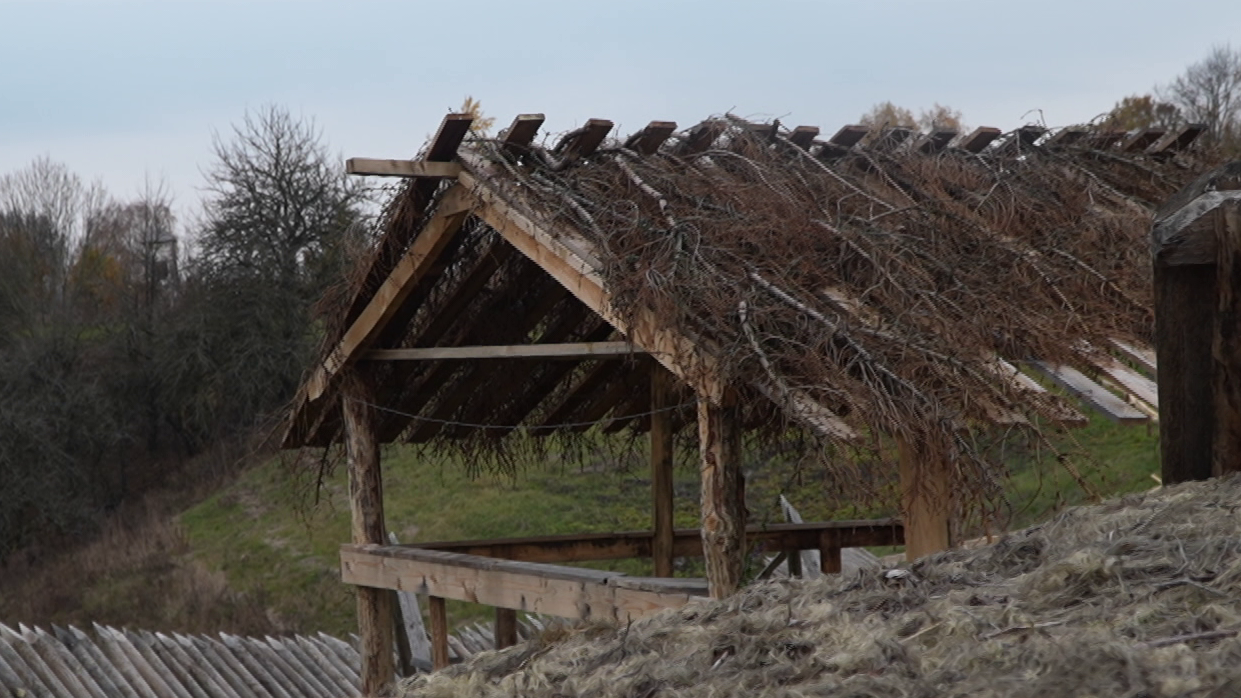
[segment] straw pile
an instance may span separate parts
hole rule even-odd
[[[942,553],[894,570],[862,571],[856,576],[760,584],[724,602],[703,601],[620,628],[586,628],[478,657],[470,663],[412,680],[400,689],[405,697],[488,696],[577,696],[606,697],[803,695],[876,696],[1225,696],[1241,689],[1241,477],[1173,487],[1065,512],[1051,522],[1014,533],[983,549]]]

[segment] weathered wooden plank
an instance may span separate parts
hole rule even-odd
[[[402,547],[460,553],[493,558],[545,563],[641,558],[653,556],[652,531],[634,531],[614,533],[577,534],[515,538],[424,543]],[[776,551],[809,550],[817,547],[820,533],[825,530],[836,531],[843,547],[898,545],[904,543],[901,522],[890,519],[873,520],[816,522],[792,524],[771,524],[747,528],[747,539],[766,550]],[[697,529],[674,529],[672,557],[702,557],[701,532]]]
[[[744,477],[741,470],[741,439],[742,429],[738,408],[732,405],[717,405],[701,400],[698,406],[701,493],[702,543],[711,598],[726,598],[739,590],[744,566],[745,527]]]
[[[1158,398],[1158,388],[1156,382],[1140,374],[1121,362],[1108,355],[1100,353],[1095,353],[1090,356],[1089,360],[1126,392],[1157,410],[1159,405]]]
[[[817,138],[820,132],[820,128],[816,126],[798,125],[789,135],[788,140],[795,145],[804,150],[809,150],[815,138]]]
[[[1109,344],[1123,357],[1135,363],[1144,371],[1154,378],[1158,375],[1156,354],[1153,348],[1138,345],[1122,340],[1114,338],[1109,340]]]
[[[916,151],[925,155],[932,155],[941,152],[946,149],[953,139],[956,138],[959,132],[955,129],[935,129],[930,133],[922,137],[915,146]]]
[[[980,153],[985,148],[1002,135],[1002,131],[998,128],[982,126],[977,128],[968,135],[959,143],[958,148],[974,154]]]
[[[1094,382],[1073,367],[1062,365],[1055,365],[1040,361],[1030,361],[1029,365],[1043,375],[1108,418],[1121,423],[1144,423],[1148,421],[1148,416],[1130,405],[1110,391]]]
[[[715,141],[724,131],[727,125],[723,120],[712,119],[700,123],[691,128],[681,142],[677,150],[677,155],[696,155],[705,151],[711,147]]]
[[[1231,200],[1214,212],[1217,243],[1216,286],[1212,347],[1212,385],[1214,410],[1214,425],[1212,467],[1212,475],[1218,477],[1241,471],[1241,290],[1237,282],[1241,277],[1241,200]]]
[[[363,359],[377,361],[406,361],[492,359],[559,359],[570,360],[623,358],[644,353],[631,343],[622,341],[606,342],[588,342],[549,344],[536,344],[386,349],[371,350],[364,355]]]
[[[1145,151],[1149,146],[1157,141],[1166,134],[1166,129],[1152,127],[1137,131],[1128,137],[1120,146],[1122,151],[1127,152],[1138,152]]]
[[[640,131],[633,134],[626,140],[624,146],[637,152],[642,155],[651,155],[657,152],[659,148],[675,131],[677,126],[675,122],[669,121],[652,121]]]
[[[1176,131],[1169,133],[1157,142],[1150,146],[1148,150],[1151,154],[1169,154],[1186,149],[1200,136],[1207,131],[1207,125],[1200,123],[1185,125]]]
[[[1060,147],[1080,144],[1091,132],[1088,128],[1080,126],[1071,126],[1060,129],[1047,140],[1046,145],[1054,147]]]
[[[850,148],[857,144],[869,133],[870,129],[868,126],[855,124],[842,126],[827,142],[842,148]]]
[[[554,152],[571,159],[581,158],[590,156],[596,151],[613,127],[613,122],[605,119],[596,119],[592,118],[582,127],[565,135],[555,147]]]
[[[458,163],[421,160],[378,159],[364,158],[349,158],[346,162],[346,173],[351,175],[443,179],[456,178],[462,169]]]
[[[521,114],[516,117],[504,134],[504,147],[511,152],[519,152],[528,148],[537,134],[539,128],[543,125],[545,118],[543,114]]]
[[[661,366],[655,365],[651,372],[651,424],[649,432],[653,509],[652,554],[655,577],[674,577],[674,488],[673,465],[674,447],[673,414],[670,408],[675,407],[675,377]]]
[[[348,468],[352,539],[355,544],[385,544],[384,510],[379,445],[376,435],[372,388],[366,376],[356,373],[347,378],[342,390],[342,411],[346,437],[346,458]],[[366,697],[384,695],[394,682],[392,597],[385,589],[360,587],[356,590],[359,633],[362,639],[361,694]]]

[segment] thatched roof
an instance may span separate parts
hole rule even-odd
[[[1206,167],[1209,157],[1186,150],[1193,138],[1175,133],[1154,144],[1148,133],[1128,135],[1089,129],[981,129],[963,138],[890,129],[870,133],[850,126],[824,141],[813,128],[752,123],[726,115],[674,134],[675,125],[660,121],[622,140],[605,139],[612,124],[597,120],[545,147],[530,143],[541,118],[521,117],[499,138],[473,138],[445,153],[443,133],[461,126],[447,121],[423,160],[459,162],[462,174],[454,180],[415,179],[395,195],[387,210],[379,245],[349,304],[333,317],[324,361],[298,398],[285,445],[327,445],[340,433],[332,373],[357,354],[341,356],[343,343],[395,268],[421,254],[425,264],[364,343],[374,349],[631,341],[711,399],[740,395],[751,427],[784,434],[791,423],[824,440],[876,446],[882,434],[911,438],[968,462],[974,450],[961,430],[974,425],[1081,421],[1079,413],[1013,367],[1024,364],[1070,382],[1114,369],[1130,377],[1145,359],[1153,324],[1148,235],[1153,209]],[[372,361],[384,441],[494,443],[517,432],[538,436],[603,426],[605,431],[646,430],[650,360],[629,358]],[[1116,395],[1092,383],[1085,396],[1125,418],[1146,419]],[[1152,381],[1131,390],[1152,411]],[[682,423],[693,421],[692,406],[685,406]]]
[[[469,663],[410,681],[400,694],[406,698],[518,696],[660,697],[785,695],[1020,697],[1067,696],[1233,696],[1241,684],[1241,547],[1241,522],[1236,513],[1241,479],[1190,483],[1067,511],[1048,523],[1010,534],[982,549],[948,551],[891,569],[864,570],[855,575],[829,575],[812,582],[782,581],[755,585],[724,601],[700,601],[617,628],[587,627],[477,657]]]

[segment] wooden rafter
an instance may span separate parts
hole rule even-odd
[[[809,150],[815,138],[817,138],[820,132],[820,128],[816,126],[801,125],[796,127],[790,134],[788,140],[803,150]]]
[[[537,133],[539,128],[543,125],[545,118],[543,114],[523,114],[517,116],[505,133],[504,142],[505,148],[511,152],[518,152],[523,151],[529,147]]]
[[[1003,134],[999,128],[985,127],[979,127],[962,139],[958,147],[970,153],[976,154],[980,152]]]
[[[675,132],[677,126],[675,122],[667,121],[652,121],[645,128],[629,137],[625,142],[625,147],[633,150],[642,155],[651,155],[658,151],[659,147]]]
[[[568,360],[624,358],[635,354],[634,345],[624,341],[606,342],[580,342],[549,344],[529,344],[383,349],[370,350],[363,358],[374,361],[410,361],[488,359],[563,359]]]

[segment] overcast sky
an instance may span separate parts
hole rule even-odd
[[[0,2],[0,173],[10,172],[45,154],[124,197],[138,193],[146,176],[167,179],[183,211],[196,203],[213,132],[224,132],[248,110],[274,102],[318,123],[333,151],[346,156],[399,157],[412,155],[444,114],[473,94],[501,128],[520,112],[544,112],[549,130],[567,130],[592,117],[611,118],[624,135],[657,118],[688,126],[715,112],[780,118],[785,124],[816,124],[829,134],[883,99],[917,110],[938,101],[961,110],[969,124],[1012,128],[1037,119],[1054,126],[1090,120],[1127,94],[1143,93],[1172,78],[1216,44],[1241,43],[1241,0],[1021,2],[968,0],[863,2],[685,1],[640,2],[441,0],[437,2],[180,1]]]

